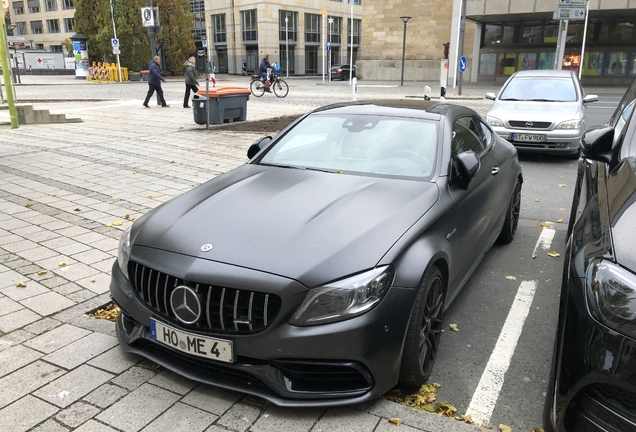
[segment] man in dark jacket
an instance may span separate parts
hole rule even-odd
[[[166,80],[161,76],[159,67],[161,60],[159,56],[154,56],[149,65],[149,74],[148,81],[149,89],[143,104],[144,107],[149,108],[148,102],[156,90],[160,101],[163,107],[169,107],[164,98],[163,91],[160,84]]]
[[[198,73],[195,68],[196,60],[194,56],[192,56],[185,62],[185,80],[186,90],[185,94],[183,108],[191,108],[188,104],[191,90],[195,95],[198,90]]]

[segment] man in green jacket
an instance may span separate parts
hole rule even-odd
[[[196,70],[195,65],[196,61],[194,56],[190,56],[186,62],[185,67],[185,82],[186,88],[183,106],[185,108],[190,108],[189,103],[190,92],[192,91],[195,95],[198,90],[198,73]]]

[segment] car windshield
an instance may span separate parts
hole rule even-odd
[[[260,164],[306,169],[313,169],[341,173],[422,178],[430,178],[433,174],[438,144],[437,122],[426,120],[400,117],[361,115],[337,115],[315,114],[307,117],[281,138],[260,160]]]
[[[577,100],[577,96],[573,80],[568,77],[517,77],[512,79],[503,91],[500,97],[501,100],[529,101],[573,102]]]

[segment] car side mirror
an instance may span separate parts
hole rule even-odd
[[[612,158],[612,148],[614,141],[614,128],[610,126],[595,126],[585,132],[582,138],[582,149],[583,155],[587,158],[610,164]]]
[[[596,95],[588,95],[584,97],[583,101],[584,103],[597,102],[598,100],[598,96]]]
[[[248,159],[251,159],[263,149],[271,142],[273,138],[271,136],[267,136],[260,139],[255,142],[248,148],[247,155]]]
[[[486,93],[485,98],[494,101],[496,99],[496,95],[495,93],[489,92],[490,93]]]
[[[456,164],[459,176],[459,184],[463,189],[467,189],[472,179],[479,170],[480,166],[480,160],[474,151],[465,151],[456,156]]]

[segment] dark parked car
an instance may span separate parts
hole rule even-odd
[[[399,382],[417,387],[428,379],[439,347],[444,312],[496,239],[506,243],[514,238],[519,216],[522,176],[515,148],[498,137],[474,110],[434,102],[392,100],[334,105],[318,109],[300,118],[273,138],[266,137],[249,147],[249,162],[156,208],[136,221],[122,237],[118,259],[112,269],[111,296],[121,309],[116,328],[122,349],[144,356],[191,379],[264,397],[280,405],[340,405],[378,398]]]
[[[349,80],[350,74],[351,68],[350,70],[350,65],[335,65],[331,67],[331,80]],[[356,77],[356,67],[354,64],[352,73],[352,77]]]
[[[584,135],[582,145],[583,156],[580,160],[568,232],[561,295],[559,318],[551,375],[546,400],[544,422],[546,431],[586,432],[591,431],[636,431],[636,120],[632,113],[636,94],[636,80],[628,90],[608,124],[590,129]]]

